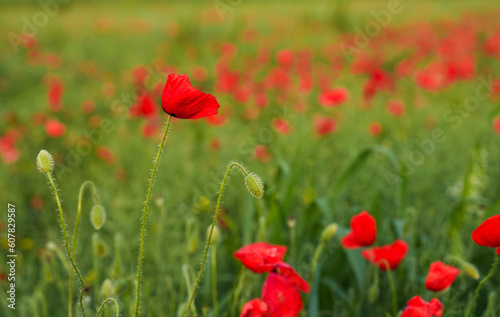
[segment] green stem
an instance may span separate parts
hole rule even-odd
[[[392,270],[389,268],[389,264],[387,263],[386,263],[388,279],[389,281],[390,289],[392,297],[392,303],[394,316],[397,316],[398,309],[397,308],[397,295],[393,278],[392,274]]]
[[[218,317],[219,316],[218,311],[217,288],[217,267],[216,252],[217,248],[216,247],[216,243],[213,244],[212,251],[212,289],[213,301],[214,317]]]
[[[322,240],[318,245],[314,252],[312,265],[311,270],[310,285],[312,285],[314,281],[314,278],[317,266],[321,252],[324,246],[324,242]]]
[[[140,247],[139,257],[138,261],[137,282],[137,288],[135,308],[135,317],[138,317],[140,313],[140,298],[141,288],[142,266],[144,251],[145,230],[146,224],[146,216],[149,204],[151,197],[153,186],[154,181],[158,163],[161,155],[164,143],[167,136],[172,116],[169,115],[166,123],[164,133],[159,146],[158,152],[156,157],[151,175],[147,196],[142,214],[141,240]]]
[[[472,313],[474,307],[480,290],[485,282],[489,280],[496,270],[498,262],[499,255],[497,254],[496,253],[494,260],[494,262],[490,271],[488,275],[484,278],[481,281],[476,289],[474,297],[471,305],[468,312],[467,317],[470,317]]]
[[[72,259],[75,260],[77,237],[81,214],[83,195],[84,190],[87,186],[91,186],[93,190],[94,201],[96,205],[100,205],[100,201],[97,192],[96,187],[93,182],[89,181],[85,181],[80,187],[79,194],[77,212],[77,217],[73,235]],[[72,317],[72,299],[73,277],[73,270],[71,267],[69,282],[69,317]]]
[[[239,164],[233,161],[229,166],[225,174],[221,184],[218,196],[216,207],[215,214],[211,227],[209,235],[205,249],[201,267],[194,285],[190,300],[187,308],[186,317],[188,317],[192,303],[194,299],[195,293],[205,266],[206,260],[211,243],[212,239],[213,231],[217,221],[223,190],[228,176],[233,166],[239,167],[242,172],[248,177],[248,172]]]
[[[233,310],[234,302],[235,295],[235,291],[240,282],[240,280],[242,276],[244,271],[245,271],[245,267],[243,265],[231,289],[231,293],[229,302],[228,307],[224,315],[224,317],[226,317],[230,314],[228,313]]]
[[[50,183],[52,187],[57,204],[60,216],[61,226],[62,227],[65,247],[68,259],[71,263],[72,266],[78,277],[81,284],[81,290],[79,299],[82,313],[84,317],[87,317],[84,309],[83,302],[84,282],[81,274],[77,267],[69,248],[68,240],[67,236],[66,225],[63,214],[62,208],[57,189],[53,180],[50,172],[46,174]]]
[[[107,298],[101,305],[97,313],[96,317],[100,317],[99,316],[101,312],[104,308],[105,304],[109,301],[113,301],[115,305],[116,313],[116,317],[119,317],[119,306],[117,301],[113,298]]]

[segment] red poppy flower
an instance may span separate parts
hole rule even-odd
[[[472,234],[472,238],[476,244],[489,247],[496,248],[500,247],[500,214],[491,217],[487,219],[482,223],[474,230]],[[497,254],[499,251],[497,248]]]
[[[332,118],[320,115],[316,115],[314,119],[314,124],[316,135],[321,136],[323,136],[327,134],[335,132],[337,127],[336,121]]]
[[[138,94],[136,102],[130,109],[130,115],[136,117],[144,117],[146,118],[155,115],[157,112],[157,105],[155,101],[152,96],[146,93],[140,95],[139,96]]]
[[[280,51],[279,51],[276,56],[278,63],[282,66],[290,66],[294,61],[294,52],[289,49],[284,49]]]
[[[403,104],[399,101],[395,100],[391,100],[390,102],[389,100],[388,109],[389,113],[397,117],[402,115],[403,114],[405,109],[404,108]]]
[[[419,296],[415,296],[408,301],[404,310],[401,317],[441,317],[443,313],[443,305],[438,299],[434,298],[428,303]]]
[[[51,80],[49,89],[48,94],[47,96],[50,109],[54,111],[59,111],[61,108],[61,100],[64,89],[64,85],[62,81],[56,78],[55,78]]]
[[[500,117],[498,117],[494,119],[493,126],[495,132],[500,135]]]
[[[104,146],[99,146],[97,149],[96,153],[98,157],[104,161],[109,164],[113,164],[116,160],[116,157],[112,151],[108,148]]]
[[[262,162],[266,162],[270,160],[272,156],[271,155],[268,151],[265,145],[257,145],[254,150],[254,157],[258,160]]]
[[[340,105],[348,100],[349,96],[349,92],[345,88],[341,87],[337,88],[336,88],[329,90],[328,90],[322,93],[319,98],[319,102],[322,106],[329,107],[335,107]]]
[[[376,223],[374,217],[367,212],[363,210],[362,212],[352,217],[350,223],[351,230],[346,236],[341,239],[341,243],[343,247],[351,249],[358,248],[365,246],[370,246],[375,242],[377,233],[376,228]]]
[[[381,124],[378,122],[372,122],[369,127],[370,133],[371,135],[375,137],[379,135],[381,133],[382,129]]]
[[[394,270],[404,258],[406,256],[409,246],[405,241],[398,239],[393,244],[389,245],[385,245],[381,247],[375,247],[362,251],[362,256],[367,260],[378,266],[382,270],[386,271],[387,269]]]
[[[267,303],[261,300],[256,298],[246,303],[243,307],[241,312],[240,317],[270,317],[274,315],[273,313],[269,311],[269,307]]]
[[[143,85],[145,80],[148,75],[148,73],[147,69],[143,66],[138,66],[132,70],[132,76],[134,80],[134,83],[139,86]]]
[[[292,130],[290,124],[285,120],[280,118],[276,118],[278,119],[273,120],[273,126],[276,131],[282,134],[290,134]]]
[[[169,74],[162,96],[162,109],[168,114],[181,119],[196,119],[217,114],[220,106],[215,97],[211,95],[199,91],[192,87],[189,79],[187,75]]]
[[[276,264],[282,262],[282,261],[287,250],[286,246],[273,245],[266,242],[258,242],[256,243],[249,244],[234,252],[234,257],[240,260],[244,266],[253,271],[257,273],[261,273],[270,271],[274,268],[269,264]]]
[[[263,286],[261,298],[269,305],[269,310],[274,312],[276,316],[285,317],[296,317],[302,309],[303,305],[299,290],[289,284],[285,277],[271,272],[266,279]]]
[[[2,160],[6,163],[13,163],[19,159],[20,155],[20,153],[15,144],[15,136],[14,136],[10,134],[5,134],[4,136],[0,136],[0,154],[2,158]]]
[[[461,271],[455,267],[446,265],[442,261],[439,261],[431,263],[430,267],[425,284],[426,288],[431,291],[437,292],[442,291],[446,289],[451,286]]]
[[[205,118],[206,122],[210,125],[215,126],[223,126],[226,122],[226,117],[221,115],[217,115],[219,116],[209,116]]]
[[[45,130],[47,134],[48,135],[53,138],[57,138],[60,137],[65,134],[66,130],[66,126],[62,123],[56,120],[48,120],[45,125]]]
[[[291,286],[295,287],[300,290],[308,294],[310,290],[310,286],[288,263],[282,262],[277,264],[272,265],[274,268],[274,272],[275,272],[283,276]]]

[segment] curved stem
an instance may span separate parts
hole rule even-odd
[[[140,247],[139,257],[138,261],[137,282],[137,291],[136,298],[135,311],[134,316],[138,317],[140,313],[140,298],[141,288],[142,266],[144,251],[145,230],[146,222],[146,216],[151,197],[153,186],[154,181],[158,163],[161,155],[164,143],[167,136],[171,120],[171,115],[169,115],[166,123],[164,133],[159,146],[158,152],[156,157],[151,175],[147,196],[142,214],[141,240]]]
[[[496,254],[494,260],[494,262],[490,271],[488,275],[484,278],[481,281],[476,289],[474,297],[468,312],[467,317],[470,317],[472,313],[474,307],[480,290],[485,282],[489,280],[496,270],[498,262],[499,256],[500,255]]]
[[[84,281],[80,272],[78,269],[70,251],[68,241],[65,221],[63,215],[62,207],[60,201],[57,189],[50,173],[46,173],[49,181],[52,187],[57,204],[60,216],[61,226],[62,227],[65,247],[68,259],[71,263],[72,266],[78,277],[81,284],[81,290],[79,299],[82,313],[84,317],[86,317],[86,315],[83,304]]]
[[[211,243],[212,239],[213,232],[217,221],[223,190],[228,176],[233,166],[239,167],[242,172],[247,176],[248,172],[244,168],[243,166],[238,163],[234,162],[229,165],[229,166],[225,174],[221,184],[218,196],[216,207],[215,214],[207,241],[202,262],[201,267],[194,285],[193,289],[187,309],[186,315],[184,316],[188,317],[190,310],[196,291],[198,285],[205,266],[206,260]]]
[[[116,313],[116,317],[119,317],[119,306],[117,300],[113,298],[107,298],[101,305],[97,313],[96,317],[100,317],[99,316],[101,312],[104,308],[105,304],[109,301],[113,301],[115,305]]]
[[[314,278],[317,266],[321,252],[324,246],[324,242],[322,240],[318,245],[315,251],[313,256],[313,260],[311,270],[310,285],[312,285],[314,281]]]
[[[93,182],[89,181],[85,181],[80,187],[78,200],[77,215],[73,236],[72,259],[75,260],[76,252],[77,237],[79,225],[81,214],[83,195],[84,190],[86,186],[91,186],[93,190],[94,201],[97,206],[100,202],[97,192],[96,187]],[[69,280],[69,317],[73,316],[72,315],[72,299],[73,277],[73,269],[71,268]]]
[[[216,253],[217,247],[215,242],[212,248],[212,287],[213,303],[214,317],[218,317],[219,316],[218,311],[217,290],[217,268]]]

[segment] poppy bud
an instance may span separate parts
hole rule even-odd
[[[475,265],[472,264],[468,262],[464,262],[462,265],[462,268],[465,273],[471,277],[476,280],[478,280],[480,276],[479,272]]]
[[[114,292],[114,288],[112,283],[110,279],[105,279],[101,286],[100,293],[101,297],[104,299],[108,298],[112,296]]]
[[[336,233],[338,228],[338,224],[334,223],[329,225],[323,230],[321,237],[322,242],[325,243],[329,241]]]
[[[102,227],[106,219],[106,214],[105,210],[102,205],[94,205],[91,211],[90,215],[92,224],[95,229],[98,230]]]
[[[368,298],[370,303],[374,303],[378,297],[379,295],[379,288],[377,283],[373,283],[375,284],[371,285],[368,291]]]
[[[294,216],[289,216],[287,219],[287,224],[290,229],[294,228],[296,225],[296,220]]]
[[[245,178],[245,183],[247,188],[251,194],[255,197],[259,199],[263,197],[264,191],[263,184],[259,176],[253,173],[249,173]]]
[[[157,195],[155,198],[155,202],[156,204],[159,208],[163,207],[164,203],[164,197],[161,195]]]
[[[56,251],[58,248],[56,244],[52,241],[50,241],[46,243],[46,246],[48,250],[52,251]]]
[[[43,173],[50,173],[52,170],[54,165],[54,161],[52,156],[49,152],[45,150],[41,150],[38,155],[36,160],[36,164],[39,171]]]
[[[220,228],[219,230],[218,226],[214,226],[213,232],[212,234],[212,238],[210,242],[212,244],[216,244],[220,237]],[[207,229],[207,238],[209,237],[210,233],[211,226],[210,225]]]

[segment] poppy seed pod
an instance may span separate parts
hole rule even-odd
[[[246,175],[245,180],[246,187],[253,196],[259,199],[262,198],[262,197],[264,193],[264,189],[263,184],[259,176],[253,173],[249,173],[251,174]]]
[[[98,230],[102,227],[106,219],[106,213],[104,207],[101,205],[94,205],[92,209],[90,214],[91,222],[95,229]]]
[[[41,150],[38,155],[36,159],[36,164],[39,171],[43,173],[49,173],[53,170],[54,162],[52,155],[49,152],[45,150]]]

